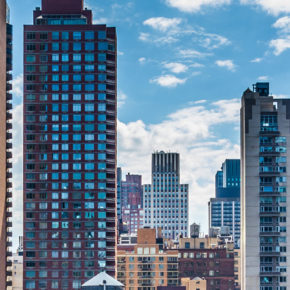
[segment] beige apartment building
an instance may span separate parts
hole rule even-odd
[[[131,248],[118,250],[117,255],[117,271],[118,273],[117,280],[124,284],[126,290],[152,290],[159,286],[174,286],[178,285],[178,251],[174,250],[169,253],[163,251],[163,238],[156,238],[156,229],[143,228],[138,230],[137,244]]]
[[[187,278],[182,278],[181,281],[181,285],[187,288],[185,289],[188,290],[207,290],[207,281],[203,278],[204,279],[197,277],[193,279]]]

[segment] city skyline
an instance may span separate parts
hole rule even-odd
[[[202,232],[207,230],[207,215],[205,211],[208,199],[214,196],[214,174],[224,158],[239,158],[239,98],[242,91],[260,77],[269,76],[273,85],[273,91],[281,95],[287,94],[287,85],[282,83],[280,79],[287,69],[285,59],[290,52],[286,50],[275,56],[273,48],[269,48],[270,41],[285,37],[287,29],[282,27],[281,21],[272,27],[284,14],[277,3],[276,11],[268,7],[235,4],[216,7],[203,6],[192,13],[183,12],[176,8],[172,1],[157,1],[154,13],[150,11],[150,2],[140,4],[124,1],[124,12],[135,16],[136,29],[126,17],[116,17],[116,2],[96,3],[89,0],[85,2],[96,11],[98,16],[95,20],[101,20],[107,14],[108,23],[119,26],[121,40],[119,53],[120,59],[119,67],[122,73],[119,91],[120,103],[126,103],[120,108],[119,139],[119,165],[126,171],[142,174],[145,183],[150,181],[150,162],[146,160],[155,149],[176,151],[181,154],[182,172],[182,182],[189,183],[191,188],[189,205],[192,209],[189,222],[202,222]],[[187,73],[201,70],[201,75],[192,78],[185,75],[173,74],[170,70],[179,71],[171,64],[178,62],[188,66],[187,60],[178,58],[174,59],[166,55],[158,61],[163,45],[146,42],[146,38],[140,39],[142,32],[151,34],[161,38],[168,30],[156,32],[151,21],[145,21],[157,17],[173,18],[181,19],[182,29],[198,24],[204,29],[194,38],[198,41],[205,40],[206,34],[212,42],[214,34],[224,36],[232,43],[216,48],[206,48],[200,45],[190,43],[190,48],[202,53],[197,61],[205,67],[187,69]],[[18,184],[22,177],[20,141],[21,135],[21,98],[22,94],[19,90],[22,61],[21,50],[22,24],[31,22],[29,11],[40,5],[40,1],[33,0],[15,4],[12,0],[8,2],[11,7],[11,20],[15,27],[15,44],[14,95],[16,96],[14,114],[16,118],[14,123],[15,171],[15,196],[20,196],[22,188]],[[189,78],[185,83],[171,88],[159,86],[156,82],[149,82],[162,75],[172,74],[181,79]],[[246,44],[242,44],[234,33],[235,29],[240,31],[245,24],[242,16],[244,12],[250,20],[248,26],[256,24],[253,34],[247,36]],[[129,74],[125,71],[126,63],[138,70],[140,82],[125,82]],[[19,210],[22,206],[16,199],[16,212],[14,220],[16,225],[20,225],[22,216]],[[232,59],[236,65],[235,71],[228,70],[230,63],[219,63],[223,68],[219,67],[215,61]],[[226,24],[220,20],[229,15],[234,14],[231,18],[232,28],[225,29]],[[213,28],[212,22],[206,23],[210,15],[220,24]],[[148,99],[145,92],[140,92],[136,84],[148,91]],[[273,62],[281,66],[281,71],[274,70]],[[245,45],[250,41],[253,48],[246,50]],[[191,156],[187,165],[183,160],[184,156]],[[200,84],[200,76],[206,76],[206,81]],[[179,39],[177,48],[185,48]],[[161,105],[168,97],[171,102],[166,102],[167,107]],[[258,25],[255,20],[258,15],[261,20]],[[167,45],[172,49],[177,45],[173,43]],[[138,48],[135,52],[131,51],[135,44]],[[167,139],[167,129],[172,133]],[[137,145],[148,139],[141,147]],[[153,106],[153,100],[157,102],[158,106]],[[234,12],[238,5],[240,12]],[[222,76],[215,80],[217,73]],[[132,39],[128,39],[128,35],[133,35]],[[195,201],[196,196],[202,197]],[[257,54],[250,53],[256,50]],[[149,58],[154,55],[154,60]],[[16,232],[22,233],[16,228]]]

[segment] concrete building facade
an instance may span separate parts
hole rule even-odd
[[[117,238],[116,182],[116,126],[117,108],[116,99],[117,84],[116,65],[117,61],[116,32],[115,28],[104,25],[93,25],[92,11],[84,8],[84,0],[42,0],[42,8],[36,8],[33,14],[33,25],[25,25],[24,30],[24,285],[24,289],[79,289],[84,282],[104,270],[111,276],[115,276],[115,258]]]
[[[143,186],[144,214],[144,226],[154,228],[161,228],[164,237],[174,239],[179,235],[187,238],[188,232],[188,184],[181,184],[180,179],[180,158],[178,153],[166,153],[162,151],[152,154],[152,183]]]
[[[248,88],[244,93],[242,98],[241,119],[241,180],[241,273],[242,279],[241,286],[242,290],[283,290],[290,289],[289,271],[290,267],[289,248],[289,235],[290,201],[288,197],[290,190],[289,180],[290,164],[288,158],[290,147],[290,99],[276,99],[269,95],[269,83],[257,83],[252,91]]]

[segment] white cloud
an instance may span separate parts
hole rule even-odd
[[[208,6],[215,7],[230,4],[232,0],[166,0],[167,5],[178,9],[181,11],[185,12],[194,13],[199,11],[204,7]]]
[[[142,42],[147,42],[154,43],[158,45],[164,45],[176,42],[178,41],[178,39],[170,35],[160,36],[154,36],[148,33],[141,32],[139,36],[139,40],[144,41]]]
[[[178,85],[183,84],[185,83],[187,79],[185,79],[177,78],[176,76],[167,74],[169,75],[163,75],[153,79],[149,82],[154,83],[155,83],[163,87],[167,87],[172,88],[176,87]]]
[[[289,13],[290,11],[290,1],[286,0],[240,0],[241,4],[245,4],[254,5],[261,7],[264,10],[270,14],[277,15],[281,14],[282,13]]]
[[[118,100],[117,105],[118,103],[118,108],[122,107],[125,103],[128,97],[127,96],[124,92],[120,91],[118,94]]]
[[[250,61],[253,63],[259,63],[264,59],[262,58],[256,58]]]
[[[239,158],[239,133],[233,129],[239,125],[239,119],[240,99],[233,99],[231,100],[223,100],[208,104],[206,108],[200,103],[177,111],[169,115],[166,119],[159,123],[155,124],[146,124],[140,120],[128,123],[118,122],[118,147],[119,151],[118,160],[118,164],[123,168],[124,172],[129,172],[138,174],[142,174],[144,183],[150,183],[151,154],[156,150],[161,150],[175,152],[179,152],[181,159],[181,183],[189,183],[190,201],[190,222],[202,222],[203,231],[207,231],[207,203],[210,197],[214,197],[214,177],[216,172],[226,158]],[[229,128],[227,135],[237,140],[233,142],[228,139],[217,136],[218,128],[225,125]]]
[[[146,62],[146,58],[144,57],[139,58],[138,60],[140,64],[144,64]]]
[[[13,224],[13,248],[17,247],[18,243],[18,236],[23,235],[23,200],[23,186],[22,182],[23,172],[23,137],[23,104],[14,107],[12,111],[13,117],[13,128],[12,132],[13,136],[13,151],[12,149],[13,157],[12,161],[13,165],[13,177],[12,181],[13,185],[13,216],[12,220]]]
[[[235,71],[236,67],[236,66],[232,60],[218,60],[214,63],[220,67],[222,67],[226,68],[231,71]]]
[[[209,56],[213,55],[210,53],[206,53],[200,52],[196,50],[192,49],[183,49],[179,51],[179,55],[184,58],[203,58]]]
[[[276,39],[270,41],[270,47],[274,49],[274,54],[277,56],[284,52],[285,50],[290,49],[290,35],[284,38],[280,38]]]
[[[18,98],[23,96],[23,74],[19,74],[19,75],[14,78],[13,78],[12,82],[13,92],[12,90],[13,96],[14,97]]]
[[[169,28],[175,28],[180,24],[182,20],[179,18],[170,18],[160,17],[156,17],[154,18],[150,18],[144,21],[143,24],[151,27],[156,30],[158,30],[162,32],[166,32]]]
[[[290,18],[289,16],[285,16],[283,17],[278,19],[273,25],[273,27],[279,29],[283,32],[286,33],[290,33]]]
[[[175,62],[171,62],[173,63],[166,63],[165,62],[164,67],[172,72],[177,74],[186,72],[188,70],[188,66],[184,64]]]
[[[258,81],[266,81],[270,78],[267,76],[260,76],[259,78],[258,76]]]
[[[207,100],[198,100],[193,103],[195,104],[203,104],[207,102]]]

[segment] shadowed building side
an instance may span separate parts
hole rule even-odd
[[[12,28],[10,24],[8,24],[9,16],[9,10],[5,0],[0,0],[0,103],[1,107],[0,116],[0,171],[1,169],[0,176],[0,289],[6,289],[6,287],[12,285],[11,277],[12,253],[10,249],[12,243],[10,239],[12,235],[11,229],[12,225],[11,219],[12,215],[11,209],[12,205],[12,194],[11,190],[12,184],[11,180],[12,176],[11,170],[12,166],[11,160],[12,156],[12,143],[8,141],[13,138],[11,133],[12,125],[11,120],[12,116],[10,112],[12,108],[12,96],[10,92],[12,88],[10,81],[12,80],[12,76],[10,72],[12,69]]]

